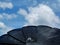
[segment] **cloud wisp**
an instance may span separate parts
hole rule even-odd
[[[0,14],[0,19],[5,19],[10,20],[14,18],[17,18],[17,16],[18,15],[14,14],[13,14],[4,13]]]
[[[0,36],[4,34],[5,34],[12,29],[14,29],[12,27],[8,27],[7,25],[4,24],[6,23],[0,22]]]
[[[7,8],[12,9],[13,8],[13,4],[10,2],[0,2],[0,8],[1,8],[5,10]]]
[[[3,20],[11,20],[18,17],[16,16],[18,15],[14,14],[3,13],[1,14],[0,14],[0,36],[7,33],[9,31],[13,29],[13,27],[8,26],[3,22],[1,22]]]
[[[60,26],[59,27],[60,23],[60,19],[53,11],[49,6],[42,4],[37,5],[39,6],[33,7],[29,7],[28,9],[29,13],[27,13],[27,11],[23,9],[21,9],[17,12],[20,14],[24,16],[26,21],[27,21],[25,25],[47,25],[52,27],[56,27],[59,28]]]

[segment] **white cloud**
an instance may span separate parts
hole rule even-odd
[[[11,20],[9,19],[17,18],[17,15],[15,14],[11,14],[4,13],[0,14],[0,19],[6,19]]]
[[[2,22],[0,22],[0,28],[5,28],[6,27],[4,23]]]
[[[0,8],[6,9],[7,8],[12,9],[13,8],[13,4],[10,2],[0,2]]]
[[[21,11],[21,14],[23,14],[24,17],[24,16],[27,22],[26,23],[25,25],[48,25],[48,26],[55,27],[59,28],[60,27],[59,25],[60,25],[60,18],[54,13],[53,10],[48,6],[43,4],[39,4],[38,6],[35,7],[30,7],[28,9],[29,10],[29,13],[27,13],[27,11],[25,12],[24,8],[23,10],[21,9],[22,11]],[[27,13],[27,14],[26,13]]]
[[[27,14],[26,10],[22,9],[18,9],[20,10],[16,13],[23,15],[27,15]]]
[[[0,36],[7,33],[9,31],[13,29],[14,28],[9,27],[2,22],[0,22]]]

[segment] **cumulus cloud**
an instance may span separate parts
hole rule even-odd
[[[29,12],[28,14],[27,11],[23,9],[19,10],[21,15],[23,15],[24,16],[26,21],[27,21],[25,25],[47,25],[52,27],[56,27],[59,28],[60,26],[59,27],[60,23],[60,19],[53,11],[49,6],[42,4],[37,5],[39,6],[34,7],[30,7],[28,8]]]
[[[12,27],[8,27],[7,25],[4,24],[6,23],[0,22],[0,36],[4,34],[5,34],[12,29],[14,29]]]
[[[13,8],[13,4],[10,2],[0,2],[0,8],[5,9],[7,8],[12,9]]]
[[[17,16],[18,15],[14,14],[13,14],[4,13],[0,14],[0,19],[6,19],[11,20],[9,19],[17,18]]]

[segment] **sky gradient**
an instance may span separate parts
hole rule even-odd
[[[31,25],[45,25],[53,27],[60,28],[60,0],[0,0],[0,35],[2,35],[9,31],[13,29],[20,28],[24,26]]]

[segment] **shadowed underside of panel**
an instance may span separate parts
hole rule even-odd
[[[8,33],[1,36],[0,37],[0,45],[60,45],[60,29],[54,28],[48,26],[44,26],[43,25],[39,26],[27,26],[22,28],[11,30],[13,31],[6,32]]]

